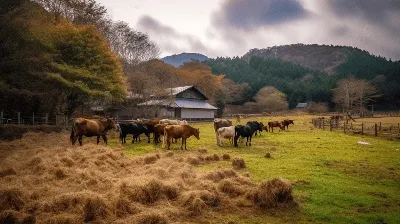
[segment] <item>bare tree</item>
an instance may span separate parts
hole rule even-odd
[[[361,79],[357,79],[351,75],[350,77],[339,81],[337,88],[333,89],[333,101],[337,104],[342,106],[343,112],[347,113],[351,113],[354,108],[357,107],[359,108],[359,111],[363,111],[363,109],[367,103],[371,101],[375,98],[379,96],[377,89],[369,82],[366,80]]]
[[[288,109],[288,103],[286,99],[286,95],[278,90],[274,87],[270,86],[267,86],[260,89],[255,98],[258,105],[263,109],[269,111],[279,111]]]

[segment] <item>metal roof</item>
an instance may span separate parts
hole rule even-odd
[[[176,95],[189,89],[193,87],[194,86],[181,86],[183,87],[168,88],[165,90],[169,93],[171,93],[171,95]]]
[[[205,109],[214,110],[218,109],[218,108],[211,105],[204,101],[197,101],[191,100],[177,99],[177,100],[170,102],[172,101],[164,100],[150,100],[140,104],[137,105],[140,106],[163,106],[175,108],[182,108],[201,109]]]

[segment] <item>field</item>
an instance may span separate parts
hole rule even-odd
[[[172,145],[170,152],[158,146],[145,142],[143,136],[141,143],[120,145],[115,132],[107,147],[94,145],[94,139],[84,138],[84,147],[69,146],[67,134],[49,134],[37,141],[38,133],[30,133],[21,140],[0,143],[1,178],[0,183],[0,211],[7,209],[19,210],[21,218],[31,214],[37,214],[36,219],[46,223],[57,223],[63,221],[71,223],[87,220],[129,222],[145,223],[150,220],[167,221],[174,223],[368,223],[400,223],[400,156],[400,143],[372,137],[345,135],[339,132],[324,131],[312,128],[310,116],[293,117],[295,123],[288,131],[262,132],[262,136],[254,136],[251,148],[242,144],[234,148],[225,141],[223,147],[217,147],[212,123],[196,123],[191,125],[200,128],[200,141],[192,137],[188,140],[188,151],[180,150],[180,143]],[[293,202],[287,200],[277,206],[260,206],[260,201],[248,199],[259,187],[261,182],[283,177],[282,190],[289,182],[293,188]],[[232,170],[232,161],[235,157],[245,160],[246,169]],[[148,198],[138,194],[152,188],[159,196]],[[5,206],[10,194],[21,202],[9,207]],[[264,122],[281,118],[257,118],[256,120]],[[223,154],[229,155],[230,160],[222,160]],[[358,141],[367,142],[371,145],[361,145]],[[270,153],[271,158],[265,158],[265,153]],[[165,190],[156,191],[151,186]],[[203,199],[197,204],[196,198]]]

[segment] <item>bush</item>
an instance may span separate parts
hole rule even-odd
[[[309,102],[307,108],[307,112],[312,113],[325,113],[329,111],[329,109],[327,105],[325,104],[327,103],[321,103]]]

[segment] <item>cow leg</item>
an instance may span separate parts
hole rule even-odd
[[[148,143],[150,143],[150,135],[149,134],[145,135],[148,137]]]
[[[103,140],[106,145],[109,144],[107,142],[107,138],[105,134],[102,135]]]
[[[246,146],[248,146],[248,137],[246,137]]]
[[[78,140],[81,147],[82,145],[82,136],[81,134],[78,138]]]
[[[185,144],[185,150],[187,150],[187,139],[186,138],[182,138],[182,143],[184,140]]]
[[[167,138],[167,149],[170,150],[171,141],[171,137],[169,135]]]
[[[74,135],[72,139],[72,145],[74,145],[75,144],[77,139],[78,139],[78,136],[76,135]]]
[[[183,150],[184,140],[184,138],[182,137],[181,150]]]
[[[251,146],[252,135],[251,137],[250,135],[250,139],[249,146]]]
[[[100,136],[98,134],[97,139],[97,146],[99,144],[100,140]]]

